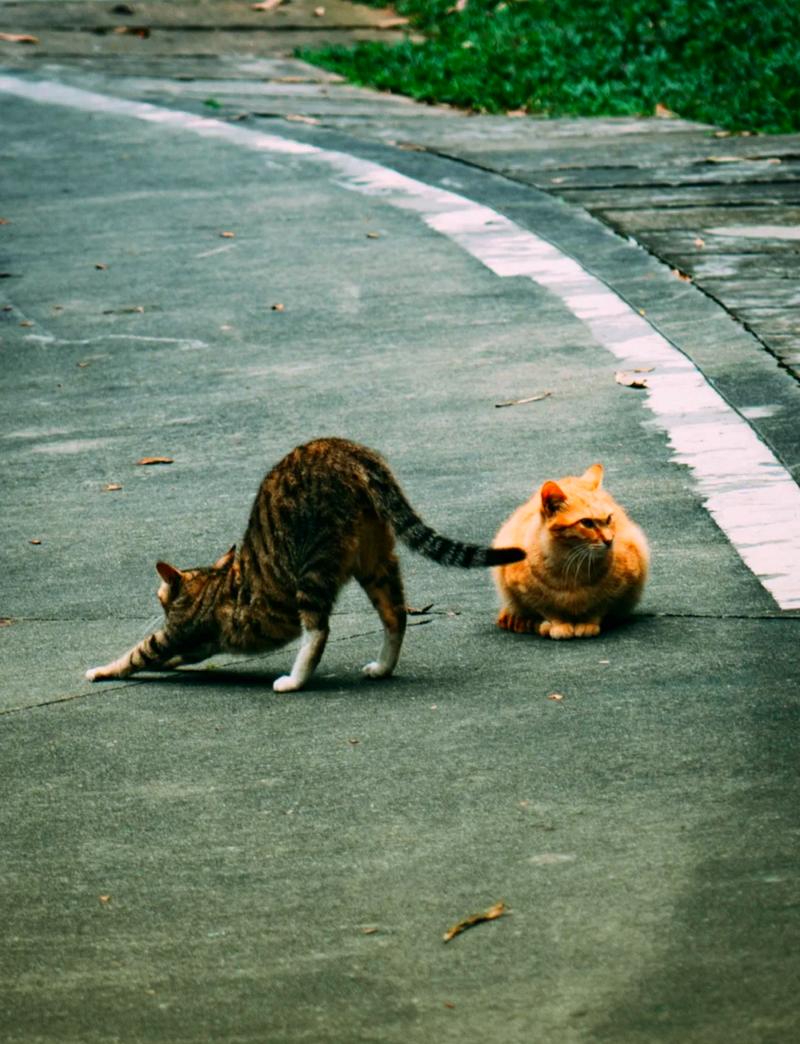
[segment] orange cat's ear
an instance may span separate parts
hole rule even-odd
[[[236,545],[233,545],[228,551],[215,562],[213,568],[216,569],[227,569],[235,559]]]
[[[548,514],[554,514],[566,501],[566,495],[556,482],[550,481],[546,481],[541,489],[541,498],[543,511]]]
[[[182,574],[180,570],[163,561],[156,562],[156,569],[158,573],[165,582],[171,586],[176,586],[182,578]]]
[[[582,477],[583,481],[588,485],[590,489],[597,489],[601,486],[604,470],[602,463],[595,463],[585,471]]]

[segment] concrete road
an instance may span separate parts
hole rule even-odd
[[[261,128],[140,105],[10,74],[0,78],[2,136],[2,566],[0,1031],[8,1042],[496,1042],[789,1043],[800,1036],[800,807],[798,781],[798,490],[781,463],[781,446],[758,438],[749,420],[778,414],[789,431],[797,385],[770,361],[741,350],[733,322],[694,290],[572,208],[458,165],[357,143],[304,125]],[[379,643],[379,621],[358,591],[344,593],[316,684],[302,695],[274,695],[270,681],[290,664],[292,651],[97,687],[82,681],[82,671],[131,645],[157,614],[155,561],[209,563],[241,535],[260,476],[287,448],[318,434],[343,434],[381,449],[424,518],[451,535],[486,541],[537,482],[603,461],[608,485],[650,536],[653,576],[635,621],[594,641],[559,643],[498,632],[490,577],[448,571],[408,554],[403,559],[410,604],[429,611],[413,619],[396,679],[369,685],[358,674]],[[511,913],[442,943],[448,926],[503,899]],[[671,335],[625,302],[631,281],[646,286]],[[649,390],[617,383],[615,371],[647,367]],[[171,465],[138,466],[145,456],[171,457]]]

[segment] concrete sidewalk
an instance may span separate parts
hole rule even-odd
[[[574,257],[614,299],[635,304],[613,318],[623,331],[640,312],[699,363],[738,424],[749,421],[779,462],[795,460],[797,382],[711,299],[574,207],[452,160],[281,117],[230,122],[214,137],[196,122],[144,120],[114,100],[143,98],[191,114],[221,115],[162,74],[138,91],[93,60],[79,75],[97,100],[53,92],[48,99],[2,90],[5,310],[2,315],[3,671],[0,692],[2,891],[0,1030],[7,1041],[488,1042],[787,1042],[798,1037],[798,611],[782,608],[713,518],[694,463],[638,391],[617,384],[604,327],[577,314],[557,285],[499,273],[433,220],[443,189]],[[154,561],[210,562],[240,536],[261,474],[290,446],[319,433],[345,434],[383,450],[422,516],[452,535],[485,540],[537,481],[604,460],[609,486],[647,531],[653,547],[653,577],[637,620],[592,642],[555,643],[497,632],[490,578],[453,572],[404,554],[409,603],[428,611],[413,619],[397,678],[382,686],[362,682],[357,668],[374,654],[380,625],[358,591],[344,593],[316,686],[290,698],[270,691],[292,654],[187,669],[174,676],[90,687],[81,670],[128,647],[156,615]],[[511,914],[443,943],[448,926],[503,899]],[[425,214],[400,197],[392,169],[414,179]],[[496,404],[546,391],[548,399],[498,410]],[[76,75],[64,67],[38,72],[63,85]],[[173,458],[161,468],[136,465],[145,455]],[[764,521],[763,546],[782,539]]]

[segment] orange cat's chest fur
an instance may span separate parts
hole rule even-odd
[[[640,599],[647,575],[649,554],[644,534],[602,486],[602,466],[595,465],[582,474],[544,483],[529,501],[520,506],[504,524],[495,538],[498,545],[509,543],[525,548],[526,559],[495,569],[495,579],[503,604],[498,620],[500,626],[513,631],[537,633],[555,638],[590,637],[599,633],[603,624],[626,616]]]

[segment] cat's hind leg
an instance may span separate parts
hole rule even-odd
[[[497,625],[501,628],[517,633],[539,633],[539,630],[541,621],[539,617],[530,617],[514,611],[505,606],[500,612],[497,619]]]
[[[356,573],[356,578],[365,591],[381,620],[384,630],[382,645],[377,659],[366,664],[362,672],[369,678],[381,678],[390,676],[398,661],[406,627],[407,616],[404,591],[398,561],[395,555],[391,551],[367,574]]]

